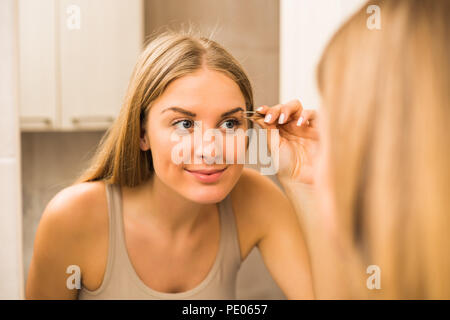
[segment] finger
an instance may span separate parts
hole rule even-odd
[[[297,120],[293,115],[292,120],[283,125],[279,126],[280,131],[280,135],[287,137],[293,137],[295,136],[303,138],[314,139],[318,139],[319,136],[318,131],[318,125],[317,112],[314,110],[303,110]]]
[[[265,117],[260,117],[262,118],[253,118],[252,121],[257,124],[263,129],[273,129],[277,128],[277,126],[276,122],[274,123],[269,123],[265,122]]]
[[[287,102],[281,106],[280,115],[278,123],[281,124],[287,123],[291,121],[296,115],[300,115],[303,109],[301,102],[297,99]]]
[[[299,132],[300,136],[307,138],[314,139],[316,140],[319,139],[318,124],[318,116],[316,111],[314,110],[304,110],[299,118],[298,123],[297,121],[296,127]]]
[[[297,121],[296,125],[299,127],[303,126],[306,127],[315,127],[316,125],[316,121],[317,114],[315,110],[303,110],[300,116]]]
[[[266,115],[264,119],[264,123],[269,124],[273,124],[277,122],[280,114],[281,104],[279,104],[269,108],[266,113]]]
[[[268,137],[271,137],[271,130],[274,129],[278,129],[277,126],[276,122],[271,124],[264,122],[264,118],[255,118],[253,121],[258,124],[261,128],[263,130],[268,130],[266,131],[267,137],[267,147],[268,147],[270,151],[272,146],[271,139]]]
[[[258,111],[256,112],[263,114],[266,114],[269,109],[269,106],[265,105],[263,105],[261,106],[254,111]]]

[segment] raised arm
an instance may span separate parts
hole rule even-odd
[[[355,258],[354,250],[345,244],[335,219],[331,199],[323,186],[313,179],[317,178],[318,153],[319,149],[319,129],[316,112],[311,110],[304,110],[299,100],[293,100],[286,104],[282,104],[271,107],[264,106],[259,112],[272,115],[270,121],[256,120],[262,128],[270,130],[279,129],[279,161],[280,165],[277,176],[291,205],[295,210],[301,226],[310,258],[313,277],[314,296],[319,299],[348,298],[348,274],[354,272],[347,267],[352,265],[351,261]],[[270,148],[272,143],[268,141]],[[281,117],[282,123],[278,122]]]
[[[265,263],[272,276],[284,293],[288,299],[314,299],[312,277],[308,252],[300,225],[296,214],[286,196],[279,190],[274,190],[268,193],[264,200],[266,207],[267,213],[271,217],[265,217],[272,220],[272,223],[268,224],[265,234],[258,243],[258,247]]]

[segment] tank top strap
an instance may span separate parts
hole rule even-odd
[[[108,210],[110,225],[109,223],[110,231],[109,229],[110,239],[110,243],[115,244],[115,238],[118,233],[118,229],[120,221],[118,221],[118,211],[121,205],[120,203],[120,199],[118,195],[118,185],[106,183],[106,193],[108,206]]]
[[[225,264],[240,267],[241,263],[241,256],[239,240],[236,222],[232,206],[231,197],[231,192],[219,203],[219,209],[221,217],[221,222],[223,225],[221,229],[224,233],[225,246],[224,259],[226,259]]]
[[[114,195],[114,185],[105,182],[105,187],[107,204],[108,210],[108,249],[107,262],[104,276],[100,287],[93,291],[90,291],[84,288],[84,290],[91,294],[97,295],[101,292],[104,291],[107,286],[110,285],[110,280],[112,276],[113,269],[113,265],[116,260],[116,254],[117,242],[116,238],[117,230],[117,196]]]
[[[114,251],[112,255],[115,259],[116,266],[120,268],[129,267],[127,263],[128,261],[128,256],[125,239],[123,219],[122,212],[122,203],[121,186],[118,184],[108,184],[108,202],[110,215],[111,227],[110,232],[111,240],[110,238],[111,243],[114,243]]]

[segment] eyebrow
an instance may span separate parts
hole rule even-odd
[[[182,108],[174,106],[175,107],[171,107],[164,109],[161,113],[161,114],[167,111],[171,111],[180,113],[184,114],[188,116],[195,117],[196,115],[196,114]],[[221,114],[220,117],[222,118],[230,115],[235,113],[239,111],[243,111],[245,110],[241,107],[237,107]]]

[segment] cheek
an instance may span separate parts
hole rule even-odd
[[[172,141],[171,136],[171,130],[159,129],[152,133],[149,140],[152,154],[153,164],[155,171],[158,176],[165,175],[179,166],[172,159],[172,149],[180,142]]]

